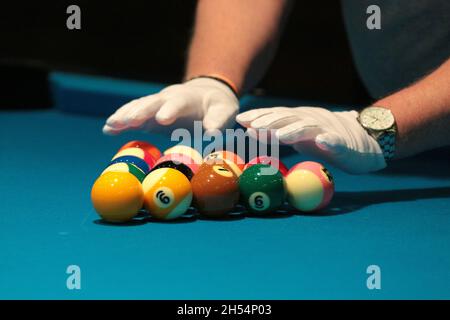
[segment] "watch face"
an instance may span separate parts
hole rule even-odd
[[[392,127],[394,123],[394,118],[390,110],[385,108],[377,107],[369,107],[365,109],[359,114],[360,122],[365,128],[373,130],[384,130],[388,129]]]

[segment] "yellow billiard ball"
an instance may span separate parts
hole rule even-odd
[[[143,189],[139,180],[132,174],[128,172],[106,172],[99,177],[95,182],[91,191],[91,199],[96,212],[105,220],[109,222],[125,222],[130,220],[135,217],[143,205],[144,197]]]
[[[187,177],[184,174],[177,170],[172,168],[159,168],[147,175],[142,184],[144,192],[144,206],[149,211],[150,215],[158,219],[167,220],[175,219],[185,213],[190,207],[192,200],[192,189],[191,184]]]

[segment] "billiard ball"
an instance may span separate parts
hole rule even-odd
[[[205,157],[203,161],[211,164],[214,163],[221,165],[221,164],[226,163],[233,171],[237,176],[241,175],[245,165],[245,163],[241,157],[240,157],[236,154],[230,151],[222,150],[221,151],[217,151],[210,154]]]
[[[160,168],[151,172],[147,175],[142,184],[144,192],[144,206],[149,212],[152,217],[163,220],[169,220],[177,218],[186,212],[190,207],[192,200],[192,190],[190,181],[180,171],[170,168]]]
[[[245,170],[239,178],[239,185],[241,201],[246,207],[250,213],[259,214],[265,214],[273,212],[281,206],[284,202],[286,195],[283,176],[280,171],[268,164],[254,164]]]
[[[161,157],[155,164],[153,170],[161,168],[172,168],[177,170],[181,172],[190,180],[191,180],[193,176],[198,170],[199,166],[192,158],[187,155],[174,153],[170,153]]]
[[[288,168],[278,159],[274,157],[268,156],[258,156],[260,157],[256,157],[251,160],[244,166],[244,170],[245,170],[255,164],[259,164],[260,163],[265,164],[269,164],[273,166],[278,170],[279,170],[284,177],[286,176],[288,172]]]
[[[96,212],[105,220],[109,222],[125,222],[130,220],[135,217],[143,205],[144,197],[143,189],[139,180],[132,174],[128,172],[106,172],[97,179],[94,184],[91,191],[91,199]]]
[[[193,160],[195,164],[200,165],[202,164],[203,160],[201,154],[195,149],[191,147],[184,145],[176,145],[164,151],[164,155],[175,154],[183,154],[189,157]]]
[[[150,169],[154,167],[155,163],[155,161],[151,154],[144,150],[140,148],[130,148],[132,147],[121,150],[111,159],[113,160],[125,156],[134,156],[139,158],[145,161],[148,165]]]
[[[306,161],[298,164],[291,168],[286,178],[286,185],[289,203],[298,210],[307,212],[320,210],[329,204],[334,194],[334,181],[330,172],[320,163],[310,161]]]
[[[150,170],[149,166],[144,160],[139,158],[135,156],[123,156],[116,158],[110,162],[110,166],[111,164],[122,163],[129,163],[133,164],[141,170],[146,174],[148,174]]]
[[[108,172],[128,172],[132,174],[141,182],[143,181],[146,175],[143,171],[133,164],[131,163],[121,162],[123,163],[117,163],[109,165],[102,173],[102,175]]]
[[[194,203],[200,214],[208,217],[217,218],[224,217],[228,213],[233,210],[239,200],[239,195],[238,178],[228,165],[224,164],[222,165],[205,163],[200,166],[199,170],[194,176],[191,181],[192,189],[194,197]]]
[[[154,159],[155,161],[161,157],[162,155],[160,150],[155,146],[147,142],[143,141],[134,140],[127,143],[120,148],[118,152],[128,148],[139,148],[144,150],[150,154]]]

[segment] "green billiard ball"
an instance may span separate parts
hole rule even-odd
[[[263,214],[272,213],[283,204],[286,196],[286,191],[283,176],[280,171],[267,164],[255,164],[245,170],[239,178],[239,186],[241,201],[246,207],[249,212],[255,214]]]

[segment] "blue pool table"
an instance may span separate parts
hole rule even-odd
[[[243,217],[218,221],[190,218],[165,223],[152,221],[113,226],[100,221],[90,202],[90,190],[94,180],[121,145],[130,140],[141,139],[150,141],[163,150],[173,144],[167,135],[131,132],[121,136],[104,136],[101,131],[107,112],[91,111],[87,92],[76,94],[67,92],[69,84],[87,86],[90,95],[115,86],[121,87],[119,82],[102,84],[89,78],[73,78],[56,75],[52,80],[55,88],[54,97],[58,107],[31,111],[0,111],[0,299],[450,299],[450,151],[444,149],[395,162],[387,169],[375,174],[352,176],[330,166],[336,182],[336,194],[330,206],[318,214],[290,214],[261,218]],[[366,285],[367,269],[371,264],[381,267],[381,290],[369,290]],[[66,285],[68,265],[78,265],[81,270],[81,290],[69,290]],[[281,158],[289,166],[306,159],[287,150]],[[134,84],[126,88],[131,96],[149,92],[147,87]],[[275,99],[259,97],[258,105],[273,105]],[[130,97],[118,92],[124,102]],[[78,105],[82,113],[71,110]]]

